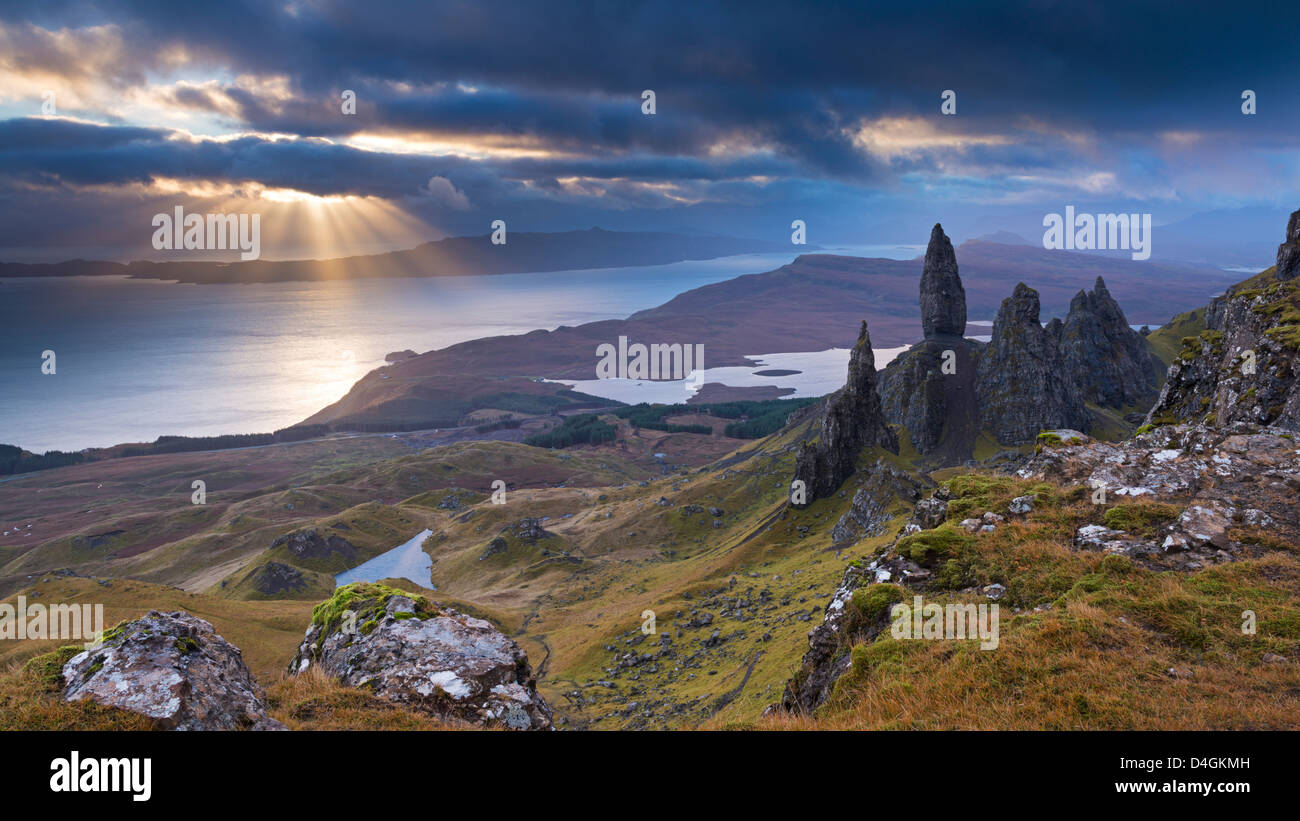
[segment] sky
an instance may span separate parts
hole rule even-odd
[[[1296,14],[1287,4],[1022,2],[565,2],[86,2],[6,0],[0,7],[0,261],[153,258],[151,217],[180,205],[192,213],[261,213],[263,257],[284,258],[375,252],[446,236],[487,234],[497,218],[517,231],[664,230],[783,240],[801,218],[813,244],[922,243],[937,220],[958,240],[1006,228],[1037,242],[1044,214],[1073,205],[1080,211],[1152,213],[1156,225],[1186,224],[1188,237],[1281,237],[1286,214],[1300,206],[1300,119],[1295,72]],[[1256,114],[1242,113],[1244,90],[1255,92]],[[955,115],[940,111],[947,90],[955,92]],[[655,113],[643,113],[644,90],[655,92]],[[355,94],[355,113],[344,113],[344,92]]]

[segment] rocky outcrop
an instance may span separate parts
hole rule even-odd
[[[1139,407],[1144,410],[1156,399],[1162,366],[1141,335],[1130,327],[1121,308],[1108,291],[1102,278],[1098,276],[1093,292],[1080,291],[1072,300],[1066,320],[1059,329],[1049,328],[1048,333],[1058,347],[1065,374],[1077,384],[1082,400],[1110,408]]]
[[[805,482],[807,502],[833,494],[854,471],[862,448],[876,446],[898,453],[897,437],[885,421],[877,388],[877,377],[867,324],[862,322],[858,340],[850,356],[846,385],[829,397],[819,425],[818,441],[802,443],[796,459],[795,480]]]
[[[324,536],[314,529],[306,529],[285,534],[275,539],[271,544],[272,549],[283,546],[292,557],[299,559],[329,559],[336,556],[342,559],[350,567],[360,562],[359,551],[347,540],[336,535]]]
[[[955,252],[950,240],[943,231],[941,224],[936,223],[932,231],[925,256],[920,288],[920,299],[923,333],[926,340],[938,337],[962,337],[965,332],[967,318],[965,292],[959,276]]]
[[[379,585],[358,583],[339,588],[333,598],[317,607],[305,636],[288,670],[296,675],[315,665],[347,686],[363,687],[382,698],[452,721],[523,730],[552,728],[551,710],[538,692],[527,657],[517,644],[487,622],[439,605],[417,595]]]
[[[1016,473],[1023,479],[1047,479],[1064,484],[1085,485],[1104,492],[1105,505],[1160,503],[1169,511],[1166,518],[1142,532],[1124,532],[1119,519],[1105,527],[1094,524],[1080,527],[1074,538],[1075,547],[1125,555],[1153,569],[1188,571],[1219,563],[1260,555],[1279,543],[1300,544],[1300,508],[1294,502],[1300,487],[1300,448],[1282,430],[1239,423],[1225,427],[1169,425],[1120,443],[1088,441],[1044,448]]]
[[[1010,298],[1003,301],[993,326],[992,339],[981,354],[976,383],[981,426],[991,432],[1000,444],[1019,444],[1032,441],[1043,429],[1059,427],[1088,427],[1088,414],[1078,388],[1068,376],[1061,356],[1053,340],[1053,332],[1041,327],[1039,320],[1039,297],[1036,291],[1020,282]]]
[[[919,498],[922,485],[915,477],[900,470],[882,459],[878,461],[869,469],[867,479],[854,494],[849,510],[844,513],[831,531],[832,542],[837,545],[848,544],[879,535],[894,515],[893,510],[899,499],[911,504]]]
[[[1279,281],[1287,281],[1293,279],[1300,274],[1300,209],[1290,215],[1284,240],[1278,249],[1276,261],[1276,276]]]
[[[258,593],[269,596],[305,590],[310,584],[302,571],[289,565],[278,562],[270,561],[257,566],[249,571],[248,584]]]
[[[1184,338],[1181,352],[1168,371],[1164,387],[1145,421],[1154,425],[1184,422],[1202,422],[1221,425],[1240,423],[1274,426],[1291,431],[1300,430],[1300,279],[1279,280],[1275,272],[1272,276],[1259,276],[1229,290],[1224,296],[1213,300],[1206,314],[1207,329],[1198,336]]]
[[[823,621],[809,632],[809,646],[794,677],[788,681],[779,703],[768,708],[768,713],[777,710],[794,713],[811,713],[828,698],[836,682],[851,666],[851,658],[849,652],[853,638],[845,629],[845,613],[854,592],[870,579],[865,576],[866,571],[856,566],[850,566],[834,592],[823,616]]]
[[[881,556],[863,567],[858,561],[849,565],[824,610],[822,622],[809,632],[807,650],[796,673],[787,683],[780,702],[772,705],[765,712],[811,713],[829,697],[836,683],[851,667],[850,650],[854,644],[872,639],[888,627],[889,603],[900,599],[887,596],[889,592],[900,593],[902,588],[895,588],[891,591],[876,588],[887,595],[874,597],[876,603],[864,602],[872,611],[865,613],[853,596],[858,590],[885,583],[923,587],[930,576],[930,572],[892,551],[897,541]],[[949,492],[941,486],[930,497],[915,501],[912,517],[900,532],[899,537],[940,525],[946,518]]]
[[[190,730],[282,730],[284,726],[268,716],[262,693],[244,664],[240,650],[218,635],[209,623],[188,613],[151,611],[142,618],[105,631],[101,645],[72,657],[63,667],[63,697],[69,701],[87,700],[139,713],[153,720],[159,729]]]

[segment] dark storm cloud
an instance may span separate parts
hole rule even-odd
[[[1294,152],[1300,120],[1294,92],[1294,13],[1283,5],[1128,3],[1027,0],[1018,3],[658,2],[255,2],[19,2],[0,6],[0,67],[87,84],[95,78],[123,94],[141,88],[175,112],[207,115],[234,131],[288,134],[294,139],[181,140],[166,129],[15,120],[0,124],[0,176],[10,185],[58,187],[144,183],[163,177],[398,198],[419,197],[430,176],[444,176],[478,208],[508,210],[543,198],[581,200],[586,180],[602,181],[591,209],[638,208],[659,196],[641,183],[671,183],[677,196],[726,204],[799,203],[820,196],[838,205],[904,189],[914,177],[991,197],[1061,187],[1094,171],[1121,196],[1181,190],[1181,171],[1218,150]],[[359,133],[483,145],[489,155],[476,159],[363,151],[336,143]],[[1238,197],[1260,169],[1197,173],[1195,184]],[[921,140],[899,146],[888,142],[890,120],[921,124]],[[1259,116],[1243,119],[1238,95],[1246,87],[1259,93]],[[939,117],[939,93],[948,88],[958,91],[958,117]],[[1169,131],[1186,134],[1181,160],[1165,159]],[[341,116],[338,96],[344,88],[358,93],[357,115]],[[659,95],[656,117],[641,115],[640,92],[649,87]],[[494,155],[492,149],[533,149],[544,156]]]
[[[181,43],[195,58],[258,74],[288,74],[304,94],[321,94],[362,81],[423,84],[457,80],[528,92],[576,91],[634,95],[647,86],[673,97],[673,105],[713,118],[746,120],[806,106],[804,96],[783,94],[790,90],[810,91],[848,111],[909,109],[930,112],[942,88],[965,89],[972,115],[1004,115],[1025,110],[1114,126],[1133,125],[1156,113],[1203,119],[1207,93],[1261,87],[1284,92],[1294,66],[1294,15],[1283,5],[1200,3],[1088,3],[1071,0],[1006,3],[906,2],[886,7],[879,3],[647,2],[339,2],[269,3],[249,1],[216,3],[104,2],[17,4],[0,12],[0,19],[79,27],[90,21],[112,22],[129,35],[134,59],[146,64],[169,47]]]

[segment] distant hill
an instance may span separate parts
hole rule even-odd
[[[425,243],[408,250],[322,260],[222,262],[184,261],[155,262],[149,261],[118,262],[75,260],[56,263],[0,263],[0,277],[30,277],[84,275],[116,275],[207,284],[372,278],[482,275],[667,264],[687,260],[711,259],[730,255],[782,251],[790,246],[780,243],[721,236],[702,236],[656,232],[617,232],[594,228],[584,231],[549,233],[510,232],[504,245],[492,245],[490,235],[448,238]]]
[[[1004,244],[1009,245],[1033,245],[1021,235],[1003,230],[994,232],[975,238],[980,241]]]
[[[873,344],[879,348],[909,345],[921,339],[920,313],[916,297],[922,262],[808,253],[773,271],[742,276],[687,291],[665,303],[626,318],[474,340],[411,357],[368,373],[342,398],[303,423],[379,430],[408,428],[416,420],[442,417],[452,408],[464,413],[473,407],[488,407],[508,392],[512,401],[564,403],[563,386],[531,379],[594,379],[597,346],[626,336],[633,341],[705,345],[707,367],[750,365],[745,355],[853,347],[859,322],[868,320]],[[1041,299],[1043,319],[1067,315],[1072,298],[1102,276],[1131,323],[1159,326],[1176,313],[1200,307],[1213,294],[1229,286],[1239,275],[1203,267],[1128,260],[971,240],[959,248],[969,319],[990,321],[1018,281],[1033,281]],[[988,327],[974,326],[967,333],[988,334]]]

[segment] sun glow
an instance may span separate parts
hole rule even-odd
[[[289,188],[267,188],[254,183],[233,183],[160,178],[140,188],[141,193],[174,195],[190,213],[261,213],[263,259],[327,258],[408,248],[425,241],[441,232],[390,201],[376,197],[349,195],[320,195]]]

